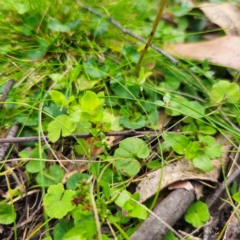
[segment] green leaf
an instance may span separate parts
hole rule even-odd
[[[48,106],[44,107],[44,111],[54,118],[55,118],[60,115],[65,114],[67,112],[66,109],[67,108],[58,108],[60,107],[55,104],[56,103],[51,102],[48,107],[46,107]]]
[[[136,118],[131,119],[131,118],[124,117],[120,117],[120,124],[124,127],[128,129],[139,129],[144,127],[146,123],[144,116],[141,115]]]
[[[45,56],[46,52],[47,52],[47,48],[43,47],[40,47],[36,49],[28,52],[27,55],[30,59],[34,60],[39,59]]]
[[[51,98],[54,102],[55,104],[61,106],[61,105],[65,105],[66,101],[66,97],[60,92],[56,90],[51,90],[49,94]]]
[[[48,237],[43,238],[43,240],[52,240],[51,236],[46,236]]]
[[[89,147],[86,143],[85,139],[78,139],[77,141],[78,143],[79,144],[74,146],[74,150],[77,154],[82,155],[87,154],[89,150]]]
[[[185,154],[186,149],[190,142],[190,141],[186,136],[178,134],[169,134],[165,136],[163,136],[163,137],[166,142],[171,146],[176,153],[181,154]]]
[[[96,226],[96,222],[92,220],[93,221],[87,221],[85,220],[82,224],[78,224],[78,225],[74,227],[70,230],[63,236],[62,240],[90,240],[94,239],[94,235],[96,234],[97,230]]]
[[[114,202],[115,202],[115,204],[122,208],[126,202],[130,199],[131,195],[131,193],[126,190],[124,190],[121,192],[120,193]]]
[[[0,223],[5,225],[13,223],[16,219],[16,212],[14,210],[13,206],[6,204],[1,204],[0,207]]]
[[[75,206],[71,203],[73,199],[76,194],[74,191],[70,190],[64,190],[64,186],[60,183],[56,185],[54,185],[49,187],[47,194],[44,196],[43,203],[45,207],[47,215],[52,218],[56,218],[60,219],[64,217],[68,212],[73,210]]]
[[[154,102],[155,105],[160,106],[165,106],[166,105],[165,102],[158,100]]]
[[[206,154],[211,159],[212,159],[216,158],[221,157],[222,153],[222,148],[220,144],[216,144],[215,142],[215,138],[214,138],[210,136],[206,136],[199,139],[203,146],[204,145],[203,149]]]
[[[164,89],[169,90],[175,91],[180,87],[181,81],[179,81],[179,78],[169,73],[164,76],[165,78],[166,79],[159,84],[159,87]]]
[[[185,155],[187,159],[191,160],[192,159],[196,156],[200,146],[200,143],[195,141],[194,142],[190,142],[186,149]]]
[[[200,127],[199,125],[199,130],[201,134],[209,135],[213,135],[217,133],[215,132],[217,132],[215,128],[211,127],[212,126],[201,125]]]
[[[55,226],[53,231],[53,235],[54,239],[60,239],[58,240],[62,239],[62,237],[74,226],[70,226],[73,225],[72,221],[68,221],[67,223],[65,219],[61,219]]]
[[[208,211],[208,208],[206,204],[200,201],[198,201],[192,204],[191,204],[186,213],[184,217],[187,222],[191,224],[195,227],[197,228],[200,227],[209,219],[210,215]]]
[[[132,62],[137,63],[139,59],[139,54],[136,47],[132,45],[127,45],[123,47],[122,50],[122,54],[128,59]]]
[[[140,85],[144,84],[146,80],[152,73],[153,72],[147,72],[149,71],[145,72],[145,69],[142,67],[141,67],[139,72],[139,76],[136,82],[136,83]]]
[[[131,208],[128,212],[129,216],[140,219],[145,220],[147,217],[147,212],[145,208],[144,208],[138,203],[130,199],[124,206],[123,209],[126,209],[130,207],[131,204]]]
[[[237,83],[231,83],[227,81],[223,80],[222,80],[217,83],[213,85],[212,90],[210,93],[210,96],[213,102],[217,103],[221,102],[225,99],[227,102],[234,103],[238,102],[240,99],[240,94],[239,87]]]
[[[156,169],[161,167],[162,165],[161,161],[159,159],[157,160],[153,160],[147,163],[147,167],[150,169]]]
[[[77,124],[70,119],[67,115],[61,115],[57,117],[56,118],[56,119],[49,123],[48,126],[48,137],[51,142],[56,142],[60,137],[61,132],[62,134],[62,136],[69,136],[75,129]]]
[[[240,203],[240,192],[238,192],[236,193],[231,197],[238,203]]]
[[[30,173],[36,173],[42,170],[45,166],[46,162],[43,160],[42,159],[46,159],[47,157],[46,152],[45,154],[44,149],[41,149],[42,153],[42,157],[39,153],[40,149],[39,151],[39,146],[36,147],[36,149],[35,147],[31,153],[31,157],[33,158],[37,158],[35,159],[37,160],[33,160],[29,161],[26,165],[26,170]],[[39,160],[36,159],[39,159],[40,158],[41,157],[42,158]]]
[[[76,21],[63,24],[57,20],[52,18],[48,22],[48,28],[52,30],[54,32],[69,32],[75,29],[80,25],[80,21],[78,20],[76,20]]]
[[[127,175],[131,177],[133,177],[139,172],[141,168],[140,164],[137,160],[133,159],[127,159],[121,160],[118,159],[114,160],[113,164],[117,170],[121,172],[122,174]]]
[[[107,68],[105,67],[98,67],[96,63],[96,59],[97,58],[93,57],[91,58],[90,58],[85,62],[83,64],[86,74],[87,74],[91,77],[95,79],[101,78],[105,77],[107,72]]]
[[[163,240],[178,240],[178,238],[176,238],[174,234],[172,233],[174,232],[168,231],[168,233],[164,236]]]
[[[36,180],[39,185],[46,187],[56,184],[61,182],[64,176],[64,170],[57,165],[53,165],[47,170],[45,170],[41,172],[40,171],[36,177]]]
[[[87,181],[88,180],[90,176],[88,174],[84,173],[76,173],[74,174],[68,178],[66,185],[67,188],[72,190],[76,190],[79,186],[82,181],[85,180]]]
[[[205,153],[203,150],[199,150],[195,156],[192,160],[192,162],[195,167],[200,169],[205,172],[210,172],[213,168],[210,158]]]
[[[115,150],[114,157],[133,158],[142,158],[140,159],[146,158],[150,155],[150,151],[148,146],[142,139],[136,138],[130,138],[132,137],[124,139],[125,140],[120,141],[119,148]]]
[[[116,205],[117,205],[127,211],[128,211],[129,216],[136,218],[143,219],[143,220],[146,219],[147,215],[147,211],[137,202],[135,202],[138,201],[140,196],[139,193],[131,196],[131,193],[126,190],[123,190],[118,196],[115,201]],[[134,201],[131,199],[135,199],[137,201]]]
[[[173,100],[170,100],[170,104],[169,109],[166,109],[166,112],[171,115],[173,116],[177,116],[182,115],[191,117],[195,119],[198,119],[204,117],[204,113],[205,111],[203,106],[196,101],[189,101],[186,99],[181,97],[177,97]]]
[[[22,14],[21,15],[29,11],[30,7],[30,6],[29,2],[17,3],[19,2],[14,2],[13,6],[18,13],[18,14]]]
[[[100,99],[99,98],[97,94],[91,91],[86,91],[86,92],[81,99],[81,110],[91,114],[94,113],[95,110],[103,105],[103,101]]]

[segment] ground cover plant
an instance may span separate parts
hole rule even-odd
[[[240,50],[236,47],[235,52],[229,51],[236,61],[223,61],[221,56],[209,58],[207,49],[196,57],[183,54],[182,47],[212,39],[219,41],[225,35],[232,44],[240,35],[227,32],[228,27],[209,19],[198,1],[140,1],[135,0],[97,1],[48,1],[8,0],[0,4],[0,49],[1,137],[0,156],[1,164],[0,235],[2,239],[64,239],[137,239],[142,230],[147,233],[148,239],[206,239],[208,228],[213,211],[227,215],[211,230],[218,240],[230,232],[229,223],[238,212],[239,194],[237,181],[228,187],[235,178],[228,179],[228,171],[236,178],[239,170],[234,171],[234,163],[238,161],[240,135],[239,126],[239,104],[240,100],[238,55]],[[204,186],[199,194],[194,194],[182,214],[170,216],[176,221],[170,223],[162,214],[157,215],[154,209],[170,192],[173,184],[183,182],[192,186],[185,191],[193,194],[193,187]],[[217,203],[211,201],[212,188],[219,182],[227,194],[220,196],[227,205],[223,210],[219,210]],[[144,228],[151,213],[164,233],[156,233],[157,238],[151,237],[155,229]],[[233,9],[238,14],[239,3],[230,0],[225,9]],[[154,25],[153,45],[146,49],[145,45]],[[224,1],[209,1],[212,10]],[[166,53],[172,49],[178,53],[176,59]],[[158,12],[161,18],[160,22],[153,25]],[[223,50],[220,45],[215,44],[217,51]],[[156,182],[152,182],[151,174],[155,175]],[[151,190],[146,195],[142,189]],[[150,185],[142,187],[145,182]]]

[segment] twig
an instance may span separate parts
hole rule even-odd
[[[88,11],[101,18],[103,18],[110,22],[113,25],[122,31],[122,33],[127,34],[136,39],[146,44],[147,44],[148,41],[144,38],[140,36],[137,35],[128,29],[123,27],[123,26],[111,17],[108,18],[92,9],[92,8],[83,5],[78,2],[79,5],[84,9]],[[168,59],[175,65],[178,65],[178,60],[177,60],[173,57],[169,55],[164,51],[159,48],[155,45],[154,44],[150,44],[150,47],[167,58]]]
[[[5,101],[8,95],[8,94],[10,91],[12,87],[15,83],[15,81],[16,80],[12,79],[7,83],[7,85],[3,93],[0,101],[3,102]],[[1,102],[0,107],[0,111],[3,107],[3,104]]]
[[[163,238],[169,230],[172,230],[172,227],[176,222],[183,214],[187,209],[191,203],[195,200],[195,195],[193,191],[189,191],[184,189],[178,189],[173,191],[165,198],[154,208],[153,212],[143,223],[131,236],[131,240],[144,240],[146,239],[150,240],[154,240],[163,239]],[[182,239],[182,237],[180,234],[176,235],[176,231],[173,231],[175,235]],[[161,221],[157,221],[160,219],[155,216],[160,217]]]
[[[126,130],[128,131],[112,132],[104,132],[105,136],[130,136],[149,135],[153,135],[157,136],[158,134],[161,135],[162,133],[163,132],[149,131],[144,131]],[[16,138],[14,137],[0,138],[0,143],[12,143],[31,142],[37,142],[39,139],[39,137],[35,136],[32,136],[28,137],[18,137]],[[90,133],[84,133],[80,134],[76,134],[66,137],[69,138],[87,138],[92,137],[94,136]],[[40,140],[43,141],[45,137],[48,141],[48,137],[47,136],[41,137],[40,136]]]
[[[215,202],[219,197],[226,189],[226,185],[228,185],[229,186],[234,180],[240,176],[240,169],[238,168],[236,168],[232,174],[227,178],[226,182],[221,183],[215,192],[206,202],[209,208],[210,211],[211,209],[211,208]]]
[[[11,128],[6,138],[5,139],[6,141],[5,142],[3,141],[4,142],[0,142],[4,144],[0,146],[0,161],[3,160],[4,157],[10,145],[11,142],[12,144],[12,141],[8,141],[10,139],[17,139],[14,136],[16,135],[19,129],[19,125],[15,124],[11,127]]]

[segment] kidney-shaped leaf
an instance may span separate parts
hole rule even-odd
[[[150,151],[147,144],[142,140],[138,138],[127,138],[120,142],[118,150],[117,148],[114,155],[116,157],[135,158],[141,158],[141,159],[149,157]]]
[[[48,137],[51,142],[56,142],[60,137],[61,132],[62,134],[62,136],[68,136],[75,130],[77,123],[73,122],[67,115],[61,115],[57,117],[56,118],[56,119],[49,123],[48,126]]]
[[[4,204],[0,205],[0,223],[3,224],[10,224],[14,222],[16,218],[16,214],[13,207],[7,204]]]
[[[60,183],[56,185],[54,185],[49,187],[47,194],[44,197],[43,202],[46,209],[47,215],[52,218],[56,218],[60,219],[64,217],[68,212],[74,209],[74,204],[73,206],[72,201],[76,193],[74,191],[70,190],[64,190],[64,186]]]

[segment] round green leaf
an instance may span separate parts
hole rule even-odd
[[[199,150],[196,155],[193,159],[192,162],[195,167],[200,169],[205,172],[210,172],[213,168],[212,163],[210,159],[204,152],[205,151]]]
[[[82,173],[76,173],[74,174],[70,177],[68,179],[66,185],[67,188],[73,190],[77,189],[78,186],[80,182],[84,180],[88,180],[90,176],[88,174]]]
[[[0,207],[0,223],[5,225],[10,224],[14,222],[16,218],[16,214],[14,210],[13,206],[6,204],[1,204]]]
[[[46,187],[50,186],[54,184],[60,183],[62,180],[64,176],[64,170],[59,166],[55,164],[56,165],[52,165],[49,170],[45,170],[41,172],[39,172],[36,178],[36,182],[40,185]]]
[[[56,185],[54,185],[49,187],[47,194],[44,196],[43,203],[45,207],[48,216],[52,218],[56,218],[60,219],[64,217],[69,211],[73,210],[75,206],[71,203],[73,199],[76,194],[74,191],[70,190],[64,190],[64,186],[60,183]]]
[[[115,157],[130,158],[128,157],[135,158],[142,158],[140,159],[146,158],[149,156],[150,152],[148,145],[141,139],[137,138],[127,138],[123,140],[122,140],[119,145],[119,148],[115,151],[114,156]]]
[[[61,132],[63,137],[68,136],[75,130],[77,123],[76,123],[70,119],[67,115],[61,115],[57,117],[56,118],[56,119],[48,124],[48,137],[51,142],[56,142],[60,137]]]
[[[200,201],[198,201],[190,205],[190,206],[187,211],[185,215],[185,220],[189,223],[193,225],[193,226],[197,228],[200,227],[209,219],[210,215],[208,211],[208,208],[206,204]]]

